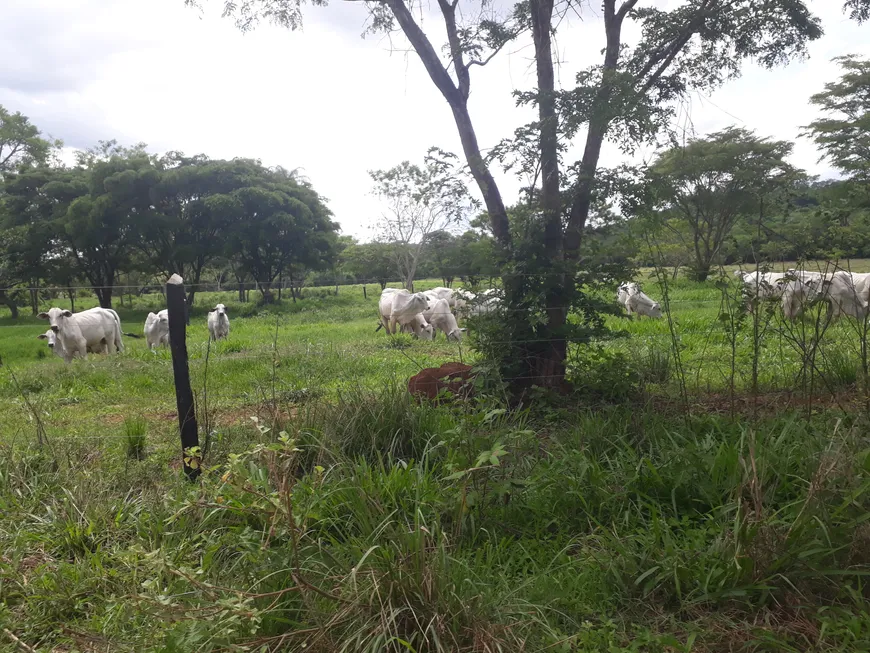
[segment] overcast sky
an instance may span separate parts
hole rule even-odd
[[[85,148],[112,137],[127,145],[145,141],[151,151],[179,150],[188,154],[204,153],[214,158],[251,157],[270,165],[301,168],[328,202],[344,232],[366,239],[379,206],[369,195],[371,184],[366,170],[390,167],[405,159],[419,161],[432,144],[456,152],[461,151],[450,111],[429,80],[416,56],[382,37],[360,37],[367,16],[362,3],[337,1],[327,8],[307,7],[304,30],[295,33],[264,25],[244,36],[217,12],[220,0],[204,0],[204,13],[185,8],[183,0],[0,0],[0,104],[29,116],[46,134],[62,139],[69,148]],[[812,9],[824,20],[825,37],[811,46],[810,59],[771,72],[747,65],[743,76],[709,97],[693,96],[679,123],[702,134],[735,124],[758,130],[759,135],[792,140],[816,114],[807,99],[838,73],[830,58],[852,52],[870,57],[870,26],[859,26],[843,17],[840,0],[811,0]],[[529,119],[528,109],[514,109],[513,89],[527,90],[534,85],[529,46],[521,42],[503,53],[485,69],[473,68],[471,108],[481,146],[488,148]],[[576,71],[599,60],[604,37],[596,10],[589,9],[558,35],[559,78],[569,85]],[[824,177],[834,175],[808,141],[797,139],[792,163]],[[519,184],[514,178],[501,176],[507,201],[514,201]],[[601,163],[609,166],[621,161],[618,151],[607,149]],[[424,16],[424,26],[440,37],[437,20]],[[677,0],[655,0],[660,7]]]

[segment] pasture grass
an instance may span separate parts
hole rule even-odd
[[[377,290],[342,286],[337,297],[315,288],[305,300],[264,307],[238,302],[235,293],[200,293],[192,313],[188,347],[204,452],[202,479],[190,485],[182,474],[169,351],[147,352],[143,340],[125,337],[126,353],[64,364],[35,337],[46,324],[28,317],[0,322],[0,649],[46,651],[513,651],[608,652],[771,651],[860,651],[870,642],[867,578],[870,568],[870,439],[861,411],[777,406],[771,411],[709,410],[724,392],[747,393],[756,367],[761,398],[815,383],[817,395],[861,394],[860,335],[848,320],[825,328],[819,348],[809,347],[819,332],[810,316],[786,330],[775,315],[764,317],[758,348],[753,342],[756,324],[723,320],[721,289],[680,279],[670,286],[674,336],[665,320],[606,318],[613,335],[572,351],[571,374],[584,392],[568,398],[545,397],[510,410],[496,397],[483,395],[459,405],[417,404],[404,389],[407,378],[422,366],[460,359],[473,362],[475,353],[440,339],[429,343],[375,333]],[[204,314],[217,300],[228,306],[231,338],[208,346]],[[117,307],[126,331],[140,331],[147,311],[163,308],[157,294]],[[676,401],[680,377],[702,409],[686,412]],[[817,373],[801,377],[802,361],[812,353]],[[659,300],[654,284],[647,279],[645,291]]]

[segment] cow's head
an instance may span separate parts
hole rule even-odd
[[[662,318],[662,312],[660,304],[654,301],[650,309],[650,317],[658,318]]]
[[[53,331],[49,329],[44,333],[38,335],[37,337],[42,340],[47,340],[47,345],[53,350],[55,346],[57,339],[56,335]]]
[[[463,334],[466,330],[465,328],[456,328],[446,334],[447,340],[453,340],[457,342],[461,342]]]
[[[68,310],[53,307],[47,312],[43,312],[38,315],[38,318],[50,321],[49,322],[50,328],[54,333],[58,333],[62,327],[65,319],[72,317],[73,313]]]
[[[420,339],[429,341],[433,340],[435,335],[435,330],[432,324],[427,324],[420,328],[419,337]]]
[[[223,303],[218,303],[215,307],[215,313],[216,311],[218,315],[225,315],[227,314],[225,305],[221,304]]]

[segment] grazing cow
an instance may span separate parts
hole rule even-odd
[[[785,318],[793,321],[801,315],[806,307],[816,298],[815,282],[811,279],[804,281],[798,277],[793,279],[788,279],[783,282],[783,290],[781,300],[782,311]]]
[[[662,318],[662,313],[660,305],[641,291],[639,284],[632,282],[625,282],[619,285],[617,296],[617,300],[626,310],[629,316],[636,312],[639,316],[647,316],[653,318]]]
[[[422,313],[416,315],[409,321],[402,324],[400,328],[403,333],[410,333],[416,337],[423,340],[430,341],[434,339],[435,335],[435,331],[434,326],[428,323]]]
[[[454,309],[457,317],[468,318],[472,313],[473,304],[476,298],[476,295],[470,291],[463,289],[458,289],[454,292],[455,304]]]
[[[447,300],[443,299],[439,299],[430,305],[429,309],[422,314],[427,321],[438,330],[443,332],[448,340],[454,340],[461,343],[462,334],[466,330],[459,328],[455,317],[451,311]]]
[[[44,333],[37,336],[40,340],[46,340],[49,348],[53,353],[61,358],[64,358],[65,351],[55,332],[50,329]],[[104,337],[100,342],[98,346],[87,345],[87,352],[92,353],[103,354],[107,353],[107,343]]]
[[[86,359],[89,345],[94,350],[101,347],[104,342],[107,353],[114,353],[121,341],[120,330],[120,320],[113,310],[96,308],[74,314],[68,310],[53,307],[47,312],[40,313],[38,317],[49,321],[50,326],[63,350],[62,358],[69,364],[76,354]]]
[[[742,293],[747,305],[747,311],[751,312],[757,300],[763,301],[773,299],[780,299],[785,289],[787,273],[779,273],[755,271],[747,272],[740,270],[735,270],[734,274],[740,278],[743,284]]]
[[[468,293],[472,298],[470,304],[470,308],[466,309],[469,314],[475,316],[487,314],[496,310],[502,305],[502,293],[501,289],[491,288],[482,291],[476,297],[472,293]]]
[[[430,304],[440,299],[446,300],[451,309],[457,316],[464,312],[467,302],[465,296],[465,292],[460,289],[455,290],[444,287],[437,287],[423,292],[430,298]]]
[[[843,271],[838,271],[832,275],[830,282],[826,284],[825,291],[832,310],[829,315],[833,318],[837,318],[843,315],[864,319],[868,314],[868,292],[870,284],[870,275],[856,275]]]
[[[147,347],[153,352],[158,345],[169,346],[169,333],[168,310],[164,309],[157,313],[149,312],[144,325],[144,331]]]
[[[230,327],[229,318],[228,318],[225,305],[221,303],[216,305],[214,310],[208,313],[207,322],[209,333],[209,339],[216,341],[220,339],[225,339],[229,336]]]
[[[388,289],[383,290],[379,303],[379,312],[382,324],[390,336],[397,332],[397,325],[403,326],[409,325],[417,337],[429,331],[426,327],[430,327],[421,314],[429,308],[429,298],[421,292],[412,294],[406,290]],[[425,335],[426,340],[430,338]]]

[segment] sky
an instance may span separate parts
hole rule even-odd
[[[327,200],[344,233],[368,240],[381,207],[372,196],[368,170],[389,168],[405,160],[420,162],[431,145],[459,153],[461,149],[450,109],[430,81],[417,56],[398,38],[362,35],[368,15],[362,2],[334,2],[326,8],[305,7],[304,28],[295,32],[263,24],[245,35],[219,13],[220,0],[203,0],[203,11],[184,7],[184,0],[1,0],[0,13],[0,104],[29,116],[44,134],[63,140],[69,153],[112,138],[127,146],[144,141],[152,152],[178,151],[220,158],[247,157],[291,169],[299,168]],[[831,58],[848,53],[870,56],[870,25],[860,26],[844,17],[839,0],[810,0],[811,9],[822,18],[826,36],[810,45],[810,58],[770,72],[748,63],[742,75],[708,97],[694,94],[680,111],[679,126],[700,136],[733,124],[756,130],[759,135],[796,141],[791,163],[822,177],[836,176],[809,141],[797,138],[801,127],[818,115],[808,99],[839,73]],[[512,44],[485,68],[473,67],[470,108],[481,146],[486,150],[531,118],[528,108],[516,108],[511,92],[533,88],[534,71],[529,42]],[[557,44],[558,80],[569,86],[576,72],[600,60],[603,32],[599,12],[588,6],[559,30]],[[509,204],[522,184],[512,174],[495,174]],[[420,16],[424,28],[438,44],[443,33],[434,13]],[[625,159],[613,146],[605,148],[601,165],[614,165]],[[639,150],[634,160],[651,160],[654,149]],[[680,0],[649,0],[664,9]]]

